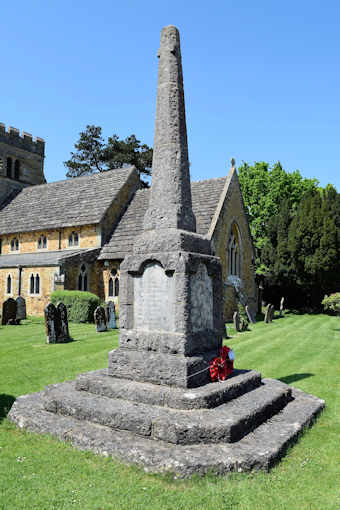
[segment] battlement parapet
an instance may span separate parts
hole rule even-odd
[[[8,144],[24,150],[38,154],[43,157],[45,153],[45,142],[42,138],[38,137],[33,138],[31,134],[23,131],[21,136],[20,131],[16,128],[10,126],[7,131],[4,123],[0,123],[0,142]]]

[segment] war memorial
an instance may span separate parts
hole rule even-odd
[[[220,258],[213,256],[209,239],[196,233],[196,223],[192,208],[182,70],[179,34],[175,27],[169,26],[162,30],[159,54],[159,69],[151,195],[142,233],[136,238],[132,254],[125,258],[121,266],[120,289],[120,331],[119,348],[109,353],[108,368],[80,375],[75,381],[52,385],[41,392],[18,397],[8,417],[20,427],[36,432],[50,434],[83,450],[89,450],[143,466],[147,471],[168,472],[181,477],[210,472],[221,474],[271,468],[306,427],[311,425],[324,406],[324,401],[273,379],[263,379],[256,370],[236,370],[224,381],[210,382],[210,362],[219,355],[225,330],[222,313],[223,291]]]

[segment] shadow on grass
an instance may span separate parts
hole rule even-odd
[[[298,381],[302,379],[314,376],[314,374],[310,373],[297,373],[293,374],[279,378],[279,380],[287,384]]]
[[[0,394],[0,422],[6,417],[10,410],[15,400],[15,397],[5,394]]]

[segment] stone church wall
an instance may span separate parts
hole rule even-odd
[[[240,190],[237,174],[233,173],[216,223],[212,235],[212,243],[215,254],[220,257],[222,264],[222,276],[224,284],[224,320],[231,320],[233,313],[237,308],[236,294],[228,270],[229,266],[228,253],[228,244],[233,224],[237,225],[240,235],[240,277],[242,284],[242,292],[246,297],[251,310],[256,314],[257,294],[253,261],[254,254],[252,241],[249,230],[247,218]]]
[[[70,249],[96,248],[101,246],[101,240],[100,229],[98,225],[84,225],[79,227],[66,227],[62,229],[54,229],[37,231],[31,232],[15,233],[1,236],[2,242],[2,254],[21,253],[26,253],[63,250]],[[79,245],[70,247],[68,243],[69,236],[73,231],[79,233]],[[37,248],[39,237],[44,234],[47,238],[47,249],[39,249]],[[13,238],[17,238],[19,241],[19,251],[11,251],[10,243]],[[61,232],[61,238],[59,243],[60,230]]]
[[[45,144],[44,140],[38,137],[33,140],[32,135],[24,132],[21,135],[18,129],[11,127],[7,130],[4,124],[0,122],[0,176],[7,176],[7,158],[10,157],[14,167],[14,161],[17,160],[20,162],[20,171],[18,181],[30,185],[41,184],[46,182],[43,171]],[[12,178],[15,178],[13,173]]]
[[[54,274],[59,272],[59,267],[23,267],[21,274],[21,295],[26,301],[27,315],[43,315],[45,306],[47,305],[50,300],[51,293],[54,289]],[[18,296],[19,278],[19,272],[18,268],[0,268],[0,309],[1,311],[3,302],[10,297],[16,298]],[[32,273],[35,277],[38,273],[40,282],[40,289],[38,294],[30,294],[30,280]],[[6,293],[7,278],[10,273],[12,280],[12,291],[10,295]]]

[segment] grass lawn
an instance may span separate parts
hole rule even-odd
[[[118,332],[107,332],[96,335],[93,324],[70,324],[70,332],[75,341],[68,344],[46,345],[43,321],[37,319],[25,321],[24,325],[0,327],[0,509],[42,509],[46,510],[79,509],[130,509],[153,509],[194,510],[198,508],[213,510],[245,509],[320,510],[340,508],[340,318],[323,315],[296,315],[290,314],[267,325],[262,322],[250,327],[252,331],[236,334],[231,327],[227,329],[232,338],[226,342],[236,351],[236,367],[260,370],[263,376],[276,378],[326,400],[326,409],[314,427],[305,433],[300,441],[270,473],[235,474],[225,478],[211,476],[182,481],[158,475],[145,474],[140,468],[123,465],[109,458],[96,456],[89,452],[79,452],[70,446],[47,437],[21,431],[7,421],[6,415],[14,399],[19,395],[41,390],[47,384],[74,378],[78,373],[105,367],[107,363],[107,352],[118,345]]]

